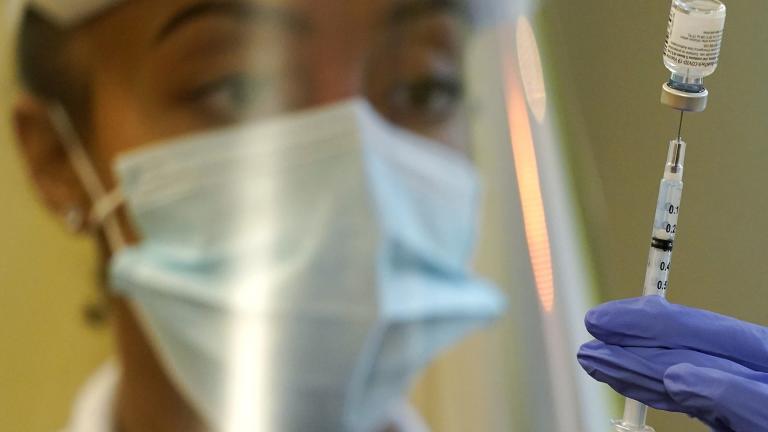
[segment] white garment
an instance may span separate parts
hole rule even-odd
[[[120,375],[120,370],[116,360],[110,360],[101,366],[89,377],[80,390],[75,400],[69,425],[60,432],[114,432],[113,424],[114,414],[114,402]],[[403,402],[395,405],[391,412],[391,424],[397,432],[429,432],[429,429],[416,410],[408,402]]]
[[[110,360],[98,368],[87,380],[78,393],[73,406],[73,410],[69,424],[62,432],[113,432],[113,425],[114,411],[113,407],[121,370],[115,360]]]

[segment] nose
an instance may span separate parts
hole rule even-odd
[[[356,54],[347,49],[339,50],[323,49],[312,54],[316,57],[313,61],[308,72],[309,80],[309,90],[308,101],[310,105],[321,105],[361,95],[364,67]]]
[[[313,12],[314,34],[304,48],[307,60],[305,73],[308,78],[308,102],[313,105],[324,104],[361,95],[363,92],[366,52],[371,46],[372,28],[374,28],[371,7],[363,7],[366,2],[352,1],[332,1],[314,0],[323,7],[314,8]]]

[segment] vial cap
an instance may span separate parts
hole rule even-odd
[[[661,103],[677,110],[691,112],[700,112],[704,111],[707,105],[708,96],[708,92],[705,88],[702,92],[692,93],[674,89],[665,82],[662,87],[661,98]]]

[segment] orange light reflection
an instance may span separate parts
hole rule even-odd
[[[507,57],[506,68],[505,97],[506,101],[511,144],[519,191],[525,232],[533,274],[540,302],[545,312],[550,313],[554,306],[555,297],[550,244],[534,142],[524,94],[513,71],[515,64]]]

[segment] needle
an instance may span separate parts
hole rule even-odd
[[[678,143],[681,139],[681,134],[682,130],[683,118],[684,111],[681,110],[680,112],[680,116],[678,132]]]

